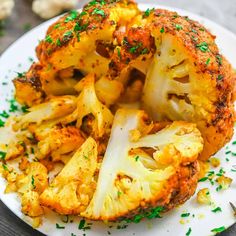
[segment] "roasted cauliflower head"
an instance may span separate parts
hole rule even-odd
[[[102,162],[98,178],[96,190],[91,201],[86,210],[81,213],[81,215],[90,219],[99,220],[115,220],[133,217],[140,212],[144,212],[158,206],[162,206],[168,209],[187,200],[194,192],[197,184],[198,168],[197,159],[203,147],[203,141],[200,133],[194,124],[182,122],[175,122],[158,132],[145,135],[137,135],[137,133],[142,134],[143,119],[147,119],[144,111],[134,110],[119,110],[116,114],[114,119],[113,126],[110,138],[104,158]]]
[[[79,214],[80,212],[85,210],[91,198],[96,187],[95,176],[95,172],[97,168],[97,144],[93,138],[88,138],[64,167],[62,170],[55,178],[49,186],[40,196],[40,203],[44,206],[46,206],[54,210],[60,214]]]
[[[132,97],[138,97],[136,101],[140,101],[138,95],[141,96],[142,108],[146,110],[154,120],[158,121],[171,120],[184,120],[196,123],[204,138],[204,149],[201,155],[201,159],[206,160],[221,148],[231,139],[233,132],[233,124],[235,119],[234,110],[234,100],[235,74],[229,62],[221,55],[215,41],[215,37],[208,30],[198,23],[189,19],[190,18],[180,16],[175,12],[157,9],[138,17],[132,22],[133,24],[122,37],[123,38],[119,55],[115,51],[110,66],[110,70],[115,79],[126,83],[126,94]],[[133,93],[129,94],[129,85],[135,86],[137,79],[131,72],[136,71],[143,74],[143,80],[138,78],[140,90],[133,90]]]

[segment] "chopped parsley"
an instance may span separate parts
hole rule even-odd
[[[5,123],[4,121],[0,119],[0,127],[4,127]]]
[[[56,228],[59,229],[65,229],[65,226],[62,226],[57,223],[56,224]]]
[[[76,10],[72,10],[71,12],[70,10],[69,16],[66,17],[65,22],[66,23],[67,23],[74,20],[78,17],[78,12]]]
[[[45,39],[45,42],[50,43],[50,44],[54,42],[53,41],[50,35],[47,35]]]
[[[121,53],[120,48],[117,48],[117,54],[120,60],[121,60]]]
[[[155,10],[155,8],[149,9],[149,8],[144,12],[143,17],[147,17],[151,15],[150,14]]]
[[[4,118],[9,118],[10,115],[4,110],[1,114],[0,112],[0,116]]]
[[[210,61],[210,58],[208,58],[206,62],[206,65],[209,65]]]
[[[179,24],[175,24],[175,27],[177,31],[179,31],[183,29],[184,28],[180,25]]]
[[[2,164],[2,166],[4,170],[9,172],[9,170],[7,166],[8,165]]]
[[[222,232],[226,229],[225,226],[223,226],[221,227],[212,229],[211,232],[218,233]]]
[[[102,15],[100,16],[105,17],[105,13],[104,10],[96,8],[95,8],[92,13],[92,15]]]
[[[221,176],[226,173],[225,172],[222,167],[219,171],[220,172],[215,175],[220,176]]]
[[[236,141],[234,141],[233,140],[232,145],[236,145]]]
[[[82,220],[80,220],[78,227],[78,229],[85,231],[86,230],[91,229],[91,228],[88,223],[86,226],[86,222],[83,218]]]
[[[218,64],[221,65],[222,65],[222,57],[219,55],[217,55],[216,58]]]
[[[9,112],[14,112],[18,110],[18,105],[17,107],[16,102],[14,99],[10,99],[12,100],[9,100],[10,106]]]
[[[117,193],[118,198],[123,194],[121,193],[123,192],[119,191]]]
[[[73,32],[72,31],[68,31],[64,33],[63,36],[63,41],[65,42],[69,40],[73,37]]]
[[[203,52],[207,52],[209,50],[209,46],[206,42],[202,42],[202,43],[196,45],[197,48]]]
[[[220,207],[216,207],[216,208],[212,210],[212,212],[217,213],[218,212],[222,212],[222,209]]]
[[[191,234],[192,230],[193,229],[189,228],[186,234],[186,236],[189,236]]]
[[[25,77],[25,72],[21,73],[22,72],[16,72],[18,77],[18,78],[22,78]]]
[[[54,26],[54,29],[58,29],[61,25],[62,24],[58,23]]]
[[[231,153],[230,149],[229,151],[226,151],[225,154],[227,155]]]
[[[60,47],[61,46],[61,42],[60,39],[57,39],[56,43],[57,44],[55,45]]]
[[[142,45],[142,43],[138,43],[138,45],[134,46],[129,49],[129,52],[133,54],[136,53],[137,53],[137,51]]]
[[[22,106],[21,109],[23,113],[27,113],[29,108],[26,104],[25,106]]]
[[[222,191],[223,186],[222,188],[222,185],[219,185],[216,189],[216,190],[218,193],[221,189]]]
[[[196,34],[197,34],[197,31],[196,30],[192,28],[191,31]]]
[[[209,179],[207,178],[209,177],[204,177],[200,179],[199,178],[198,182],[204,182]]]
[[[33,187],[34,190],[36,188],[35,184],[35,180],[33,175],[32,174],[31,180],[31,184]]]
[[[138,161],[140,157],[138,156],[136,156],[135,159],[136,163]]]
[[[190,213],[185,213],[181,214],[181,217],[186,218],[184,217],[189,217],[190,215]]]
[[[160,30],[160,33],[164,33],[165,31],[164,27],[163,26]]]
[[[142,55],[149,53],[149,50],[146,48],[144,48],[141,52]]]
[[[0,151],[0,158],[1,160],[5,160],[6,154],[6,152]]]
[[[74,28],[75,33],[77,31],[81,31],[85,30],[88,26],[88,24],[85,24],[81,26],[80,23],[77,22]]]
[[[217,80],[220,81],[225,77],[222,75],[218,75]]]

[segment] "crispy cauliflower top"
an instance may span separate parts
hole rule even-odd
[[[132,141],[132,131],[137,129],[142,125],[142,120],[145,116],[143,111],[133,110],[119,110],[116,114],[113,124],[111,135],[99,174],[96,191],[88,207],[81,215],[91,219],[100,220],[116,220],[120,218],[128,218],[136,214],[141,210],[147,209],[151,207],[161,206],[170,204],[173,191],[180,181],[177,174],[181,167],[190,163],[196,162],[197,158],[203,147],[203,142],[200,134],[195,125],[182,122],[175,122],[171,125],[156,133],[143,136],[136,141]],[[151,154],[145,150],[148,148],[151,149]]]

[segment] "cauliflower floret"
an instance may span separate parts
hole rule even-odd
[[[66,118],[61,121],[63,124],[67,124],[77,120],[76,126],[80,129],[85,121],[83,119],[87,117],[87,119],[92,118],[88,125],[85,124],[84,131],[91,134],[94,137],[101,137],[105,134],[110,132],[110,130],[113,120],[113,116],[109,109],[98,100],[95,89],[94,82],[94,74],[89,74],[87,77],[78,83],[77,88],[78,90],[82,89],[82,90],[78,98],[77,108],[72,114],[67,116]]]
[[[38,162],[34,162],[30,163],[24,174],[21,174],[17,176],[16,180],[17,192],[21,195],[22,212],[27,215],[34,217],[42,215],[44,212],[42,206],[40,205],[39,198],[40,194],[47,188],[48,184],[48,177],[47,170],[45,166]]]
[[[8,17],[9,16],[10,16],[14,6],[14,0],[1,0],[0,9],[0,20],[2,20]]]
[[[206,160],[228,142],[231,138],[233,133],[234,115],[234,107],[233,90],[235,81],[234,79],[235,75],[230,64],[220,53],[218,48],[215,43],[215,37],[206,29],[200,24],[185,17],[181,17],[174,12],[159,9],[152,12],[144,24],[151,30],[151,33],[155,40],[156,50],[153,60],[149,68],[143,92],[143,103],[144,107],[155,120],[184,120],[196,123],[204,139],[204,149],[201,156],[201,160]]]
[[[38,153],[37,157],[38,159],[42,159],[48,156],[52,156],[52,161],[58,161],[62,160],[61,157],[66,154],[70,154],[71,152],[71,157],[74,151],[75,151],[83,144],[84,140],[78,128],[70,126],[66,127],[62,128],[56,127],[52,129],[49,133],[46,133],[46,135],[43,139],[39,141],[38,146]]]
[[[216,179],[216,181],[219,185],[220,186],[216,189],[221,190],[221,189],[225,190],[229,188],[233,180],[229,177],[223,175],[219,177]]]
[[[77,0],[34,0],[32,4],[32,10],[41,17],[45,19],[48,19],[53,17],[57,15],[63,11],[75,8],[77,3]]]
[[[210,205],[212,201],[211,199],[210,192],[208,188],[206,188],[199,190],[199,192],[197,194],[197,201],[199,204],[203,204]]]
[[[118,1],[98,1],[89,2],[83,9],[82,12],[72,11],[61,18],[51,26],[49,27],[45,39],[41,41],[36,50],[38,58],[42,67],[39,74],[43,90],[48,95],[61,95],[65,94],[65,88],[70,89],[73,93],[73,85],[82,77],[90,73],[95,73],[99,77],[106,74],[113,48],[113,33],[117,30],[118,26],[123,26],[139,13],[137,6],[134,2],[126,0]],[[62,72],[69,69],[72,73],[65,76]]]
[[[77,151],[74,155],[64,167],[61,172],[57,175],[48,188],[44,191],[40,197],[41,204],[50,208],[61,214],[78,214],[82,211],[84,211],[90,200],[92,196],[95,189],[96,185],[94,178],[95,171],[97,167],[97,145],[94,139],[90,137],[84,143]]]
[[[196,162],[198,157],[203,147],[203,141],[199,132],[194,125],[183,122],[176,122],[156,133],[143,136],[138,141],[134,142],[130,139],[130,131],[138,129],[143,123],[143,117],[147,118],[143,111],[135,110],[120,110],[116,113],[110,138],[104,158],[102,162],[97,183],[96,191],[88,207],[81,215],[90,219],[101,220],[118,220],[116,219],[131,217],[141,211],[160,206],[166,206],[167,210],[170,205],[176,205],[179,199],[173,204],[171,202],[176,192],[180,191],[176,189],[180,186],[180,180],[187,173],[180,168]],[[185,191],[182,201],[186,201],[193,193],[197,184],[197,178],[191,184],[191,188],[185,188],[185,190],[192,188],[190,196]],[[148,154],[147,148],[152,149],[151,154]],[[182,170],[184,173],[180,174]],[[143,149],[143,151],[138,150]]]
[[[16,118],[16,123],[14,126],[15,130],[25,128],[31,123],[35,123],[39,125],[44,121],[52,120],[58,118],[60,118],[69,114],[75,110],[76,106],[77,98],[73,96],[62,96],[58,97],[55,97],[51,99],[47,102],[40,104],[30,108],[28,113],[19,117]]]

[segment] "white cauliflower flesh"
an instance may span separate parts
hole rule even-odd
[[[14,5],[14,0],[1,0],[0,5],[0,20],[2,20],[6,18],[11,15]]]
[[[41,17],[45,19],[48,19],[57,15],[63,11],[63,10],[67,10],[75,8],[78,1],[76,0],[34,0],[32,4],[32,10]]]
[[[81,81],[76,85],[76,89],[81,92],[78,98],[77,108],[72,114],[65,118],[62,122],[63,123],[67,124],[77,120],[76,126],[80,129],[83,124],[83,120],[87,115],[92,115],[91,128],[85,127],[84,131],[88,133],[90,128],[92,129],[90,133],[94,137],[102,137],[104,134],[109,133],[113,120],[113,116],[110,110],[98,100],[95,89],[94,81],[95,82],[94,74],[90,74]]]
[[[97,167],[97,145],[94,139],[90,137],[84,143],[78,150],[52,182],[48,188],[44,191],[40,197],[40,201],[42,205],[46,206],[54,210],[60,214],[78,214],[85,209],[89,202],[91,198],[95,188],[96,184],[94,177],[95,171]]]
[[[60,118],[69,114],[75,110],[76,106],[76,101],[77,103],[76,97],[72,96],[61,96],[59,97],[55,97],[51,99],[47,102],[40,104],[30,108],[28,113],[24,115],[17,118],[14,127],[16,129],[22,128],[26,128],[30,123],[35,123],[39,126],[43,121],[47,121]]]
[[[96,191],[87,209],[81,215],[90,219],[99,220],[115,220],[132,216],[140,210],[167,204],[170,202],[171,194],[178,179],[176,181],[176,173],[180,171],[181,165],[185,165],[195,162],[203,147],[203,142],[200,134],[195,125],[183,122],[175,122],[155,134],[152,134],[141,137],[136,141],[132,141],[134,137],[132,137],[143,125],[143,120],[146,116],[143,111],[135,110],[118,110],[115,116],[110,138],[104,158],[100,169]],[[152,149],[153,153],[145,152],[145,148]]]

